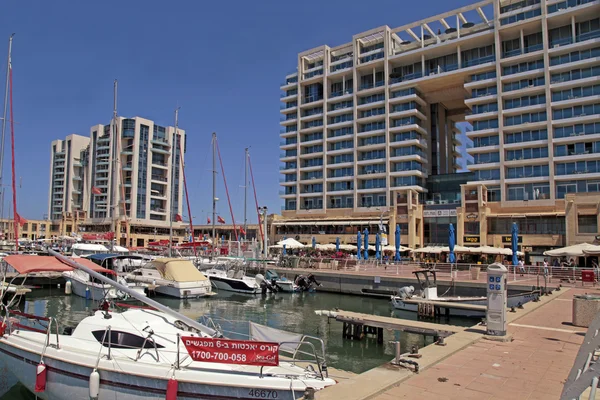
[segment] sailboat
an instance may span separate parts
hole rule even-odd
[[[66,329],[66,333],[59,334],[56,321],[51,317],[37,318],[44,328],[32,328],[19,322],[15,317],[23,315],[8,309],[0,324],[0,360],[6,362],[17,379],[40,399],[51,400],[94,398],[100,400],[124,399],[133,400],[158,399],[272,399],[295,400],[309,393],[334,385],[336,381],[328,377],[324,359],[324,345],[320,339],[285,332],[255,324],[251,326],[251,340],[237,341],[225,339],[215,323],[213,328],[202,324],[99,274],[90,268],[50,250],[55,258],[45,266],[45,270],[72,268],[80,270],[127,293],[152,308],[132,308],[122,312],[113,311],[106,302],[91,316],[85,318],[76,327]],[[6,262],[21,273],[37,272],[26,255],[7,256]],[[322,355],[315,354],[309,366],[297,359],[308,354],[300,349],[309,343],[316,343]],[[37,317],[27,314],[30,320]]]

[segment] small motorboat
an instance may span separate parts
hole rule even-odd
[[[391,302],[394,308],[400,310],[417,312],[419,305],[413,302],[409,302],[403,301],[409,299],[416,299],[429,300],[439,302],[460,303],[465,304],[487,306],[487,296],[438,296],[436,276],[437,271],[433,269],[423,269],[421,270],[413,271],[421,288],[420,294],[415,294],[415,290],[413,286],[407,286],[400,288],[397,295],[391,296]],[[507,296],[507,308],[518,307],[539,297],[539,291],[532,291]],[[449,308],[449,315],[454,316],[480,318],[486,315],[484,311]]]
[[[294,279],[294,283],[297,287],[296,291],[307,291],[311,292],[315,291],[317,287],[322,286],[316,279],[312,273],[307,275],[296,275]]]
[[[156,293],[183,299],[209,296],[214,294],[211,290],[211,284],[208,278],[196,268],[191,261],[182,259],[165,258],[163,259],[156,259],[143,265],[143,266],[126,275],[127,281],[152,285]]]
[[[284,292],[294,292],[299,291],[299,286],[294,283],[295,282],[284,277],[279,276],[276,271],[272,270],[267,270],[265,274],[265,280],[270,283],[273,287],[277,288],[277,291]]]
[[[260,280],[252,277],[246,276],[245,267],[236,263],[232,264],[219,264],[203,272],[209,278],[212,285],[217,289],[222,290],[242,293],[255,294],[260,291]]]

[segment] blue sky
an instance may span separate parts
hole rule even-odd
[[[279,196],[279,87],[286,74],[294,70],[298,52],[324,44],[333,46],[348,42],[354,34],[385,24],[395,27],[469,4],[466,0],[423,0],[419,2],[383,1],[372,3],[344,0],[290,2],[269,0],[255,2],[233,1],[228,2],[135,0],[127,1],[5,0],[0,7],[0,82],[4,83],[7,42],[11,33],[15,32],[13,59],[17,176],[22,178],[22,186],[18,191],[18,209],[25,218],[40,218],[47,212],[50,142],[72,133],[89,135],[90,125],[108,122],[112,115],[112,81],[119,79],[119,115],[148,117],[163,125],[172,125],[175,106],[180,105],[180,125],[188,134],[186,166],[192,211],[196,223],[203,223],[211,207],[210,144],[211,132],[217,131],[236,220],[241,221],[243,213],[243,156],[245,147],[250,146],[259,203],[268,206],[270,211],[280,212],[282,202]],[[222,180],[219,174],[219,213],[230,221]],[[10,183],[10,143],[7,139],[4,184]],[[256,215],[249,206],[250,221],[256,221]]]

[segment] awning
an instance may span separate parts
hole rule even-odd
[[[20,274],[27,274],[37,272],[63,272],[72,271],[73,268],[64,263],[57,258],[52,256],[13,255],[2,258],[8,265],[12,267]],[[98,273],[104,273],[115,274],[115,272],[101,267],[90,260],[83,258],[79,258],[74,261]]]
[[[275,221],[274,220],[273,225],[278,226],[290,225],[295,226],[313,226],[317,225],[321,226],[326,225],[336,226],[351,225],[375,225],[380,223],[382,221],[379,219],[372,220],[340,220],[335,221],[327,220],[314,220],[310,221],[302,220]],[[382,223],[387,224],[390,220],[383,219]]]
[[[517,214],[505,213],[493,214],[489,214],[488,217],[513,218],[526,218],[530,217],[547,216],[565,216],[565,212],[536,212],[538,213],[524,214]]]

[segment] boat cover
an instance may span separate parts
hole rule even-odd
[[[2,258],[6,263],[13,268],[20,274],[27,274],[37,272],[62,272],[71,271],[74,269],[53,256],[12,255]],[[79,258],[74,261],[96,272],[101,273],[116,274],[112,271],[101,267],[90,260],[83,258]]]
[[[195,267],[191,261],[180,259],[170,259],[167,258],[163,259],[157,259],[148,263],[145,267],[154,268],[159,271],[159,272],[164,279],[179,282],[187,282],[204,281],[208,279]]]
[[[284,342],[298,342],[298,344],[294,343],[280,345],[280,349],[287,352],[295,353],[299,347],[304,337],[302,334],[293,333],[273,328],[259,324],[250,321],[249,323],[251,340],[257,341],[281,343]]]

